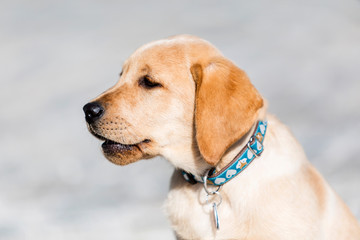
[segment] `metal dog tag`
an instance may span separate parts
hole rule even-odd
[[[220,226],[219,226],[220,224],[218,214],[218,209],[217,211],[218,205],[219,207],[222,202],[222,198],[221,195],[219,191],[222,186],[223,185],[218,186],[218,188],[214,191],[210,191],[207,186],[207,177],[209,173],[210,170],[209,169],[203,177],[204,189],[207,195],[206,196],[206,203],[209,203],[209,196],[216,197],[218,198],[218,202],[216,205],[215,199],[211,199],[214,201],[212,204],[214,221],[216,229],[219,230]]]
[[[213,203],[213,212],[215,225],[217,230],[219,230],[219,224],[220,224],[218,216],[217,208],[217,204],[215,203]]]

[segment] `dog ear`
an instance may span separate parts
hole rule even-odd
[[[213,60],[204,67],[199,64],[194,64],[191,68],[191,73],[196,84],[195,107],[195,127],[197,144],[201,154],[207,163],[215,166],[220,160],[222,156],[228,148],[248,132],[256,120],[257,112],[263,105],[263,100],[244,72],[227,59],[219,57]]]

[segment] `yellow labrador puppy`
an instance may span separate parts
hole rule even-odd
[[[137,50],[125,63],[117,84],[86,105],[84,109],[89,131],[98,138],[104,141],[102,147],[105,157],[115,164],[123,165],[160,155],[172,163],[176,169],[171,180],[171,188],[165,205],[170,221],[178,239],[200,239],[303,240],[307,239],[338,240],[360,240],[360,230],[358,222],[343,202],[308,161],[302,148],[285,125],[267,112],[265,101],[251,83],[245,73],[222,55],[216,48],[206,41],[192,36],[182,35],[146,44]]]

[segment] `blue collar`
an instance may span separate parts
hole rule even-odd
[[[255,158],[260,156],[264,149],[263,143],[267,128],[267,121],[258,121],[254,132],[247,144],[237,155],[229,164],[219,171],[215,173],[215,168],[211,169],[207,178],[207,183],[211,185],[221,186],[233,178],[244,170]],[[192,184],[195,184],[199,182],[203,183],[203,177],[197,177],[190,173],[183,171],[182,170],[182,174],[185,180]]]

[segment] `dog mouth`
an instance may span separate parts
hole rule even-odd
[[[107,155],[114,155],[136,150],[141,151],[141,145],[148,143],[152,140],[148,139],[144,139],[144,140],[137,143],[131,144],[126,144],[118,142],[115,141],[107,138],[97,133],[90,126],[89,128],[90,132],[97,138],[102,141],[105,141],[101,144],[103,152]]]
[[[145,140],[136,144],[125,144],[116,142],[109,139],[106,139],[101,146],[102,146],[104,153],[109,154],[120,153],[126,151],[131,151],[135,149],[133,148],[138,148],[136,149],[141,150],[139,146],[141,143],[146,142],[149,140]]]

